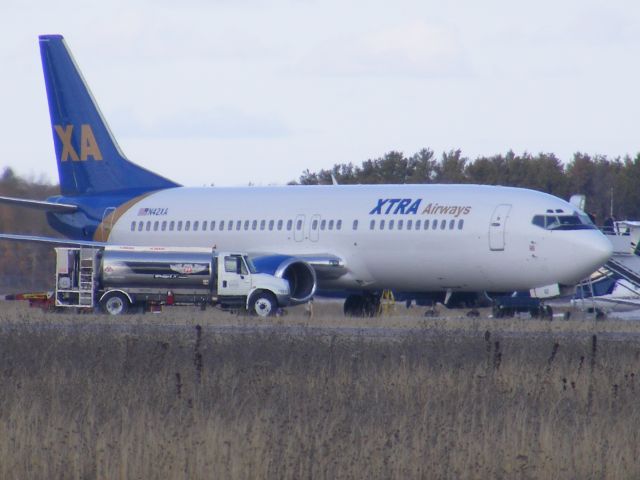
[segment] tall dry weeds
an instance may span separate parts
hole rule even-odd
[[[109,325],[77,331],[70,327],[13,324],[0,329],[0,478],[535,478],[636,478],[640,476],[638,377],[640,366],[640,341],[614,342],[587,336],[577,338],[543,335],[525,339],[479,329],[467,334],[427,331],[400,339],[374,339],[278,333],[219,336],[203,327],[169,331],[147,326],[134,327],[123,333]]]

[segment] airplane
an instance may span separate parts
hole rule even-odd
[[[249,253],[258,269],[290,280],[293,302],[306,303],[317,291],[345,293],[344,312],[349,315],[373,314],[383,289],[407,293],[441,292],[447,297],[462,292],[526,290],[554,284],[573,285],[603,265],[613,253],[610,241],[593,225],[586,214],[568,202],[548,194],[527,189],[484,185],[347,185],[256,187],[186,187],[129,161],[121,151],[61,35],[43,35],[39,38],[61,193],[44,201],[1,197],[0,202],[45,211],[49,224],[66,238],[43,237],[4,233],[1,239],[90,246],[122,245],[137,246],[213,247]]]

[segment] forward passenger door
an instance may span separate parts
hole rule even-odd
[[[491,251],[503,251],[505,248],[505,229],[511,207],[511,204],[501,204],[496,207],[491,217],[489,229],[489,246]]]

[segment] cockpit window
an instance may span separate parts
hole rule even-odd
[[[571,230],[596,229],[588,216],[584,214],[576,212],[572,214],[556,215],[551,214],[541,215],[535,215],[532,220],[532,224],[547,230]]]

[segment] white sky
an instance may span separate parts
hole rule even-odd
[[[459,147],[470,158],[509,151],[554,152],[567,162],[575,150],[615,156],[638,153],[640,98],[640,6],[639,1],[541,0],[534,2],[485,0],[417,1],[274,0],[98,1],[3,0],[0,6],[0,108],[1,167],[12,166],[19,174],[44,175],[53,182],[57,177],[37,36],[46,33],[63,34],[125,154],[133,161],[185,185],[284,184],[308,168],[313,171],[350,161],[356,164],[395,149],[410,155],[427,146],[439,153]]]

